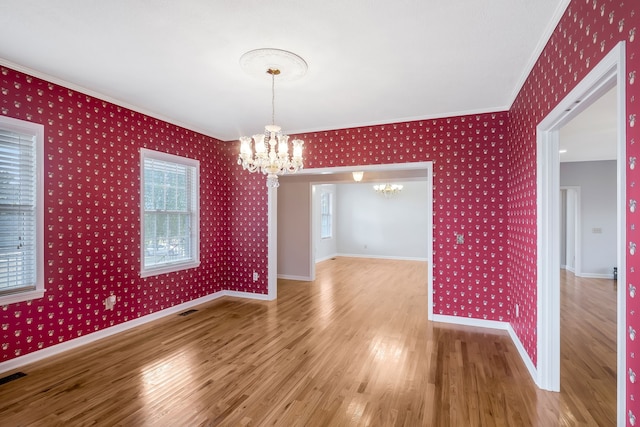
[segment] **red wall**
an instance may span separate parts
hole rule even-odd
[[[606,0],[573,0],[569,6],[510,110],[509,167],[509,237],[510,275],[513,303],[520,303],[523,316],[512,320],[512,325],[532,358],[536,362],[536,256],[536,164],[535,160],[536,144],[535,127],[558,103],[619,41],[626,41],[626,56],[627,180],[625,184],[628,199],[640,200],[639,175],[638,167],[632,167],[632,159],[640,158],[640,150],[635,141],[640,141],[639,127],[635,122],[635,117],[640,117],[640,110],[637,99],[638,83],[632,77],[638,74],[640,60],[637,31],[640,27],[640,6],[639,2]],[[630,380],[631,374],[640,372],[640,364],[635,356],[639,348],[634,334],[640,327],[637,314],[640,307],[634,290],[640,279],[638,254],[633,255],[627,250],[627,280],[629,287],[626,298],[628,333],[626,342],[627,350],[627,421],[640,415],[637,399],[638,385]],[[638,212],[633,213],[627,210],[627,247],[640,241],[640,231],[637,226]]]
[[[433,265],[434,313],[490,320],[509,321],[511,317],[507,277],[507,113],[497,113],[436,119],[305,134],[300,135],[305,142],[305,168],[315,168],[433,161],[433,220],[434,252]],[[465,244],[456,245],[455,234],[464,234]]]
[[[46,124],[46,261],[47,293],[45,299],[0,308],[2,361],[226,288],[266,293],[266,190],[263,176],[246,174],[235,163],[235,144],[220,144],[215,140],[4,68],[0,68],[0,114]],[[509,112],[404,123],[304,134],[307,168],[427,161],[434,161],[434,311],[441,314],[510,321],[532,359],[536,362],[536,318],[535,126],[618,41],[627,40],[627,187],[627,198],[640,201],[639,168],[630,166],[640,157],[638,116],[637,81],[640,58],[636,33],[640,23],[640,4],[610,0],[573,0]],[[199,159],[202,163],[202,267],[193,270],[146,279],[139,279],[138,147],[157,149]],[[627,252],[627,368],[634,377],[640,368],[636,359],[639,303],[635,290],[639,282],[638,255]],[[627,247],[640,241],[636,212],[627,211]],[[636,399],[638,386],[628,378],[626,386],[629,417],[640,414]],[[114,312],[104,310],[101,302],[112,290],[120,297]],[[454,245],[454,233],[465,230],[466,245]],[[523,314],[516,321],[511,314],[513,305],[519,303]],[[249,278],[255,269],[261,276],[255,284]]]
[[[45,298],[0,307],[0,362],[146,315],[223,289],[227,281],[225,255],[230,242],[228,220],[229,203],[228,189],[231,166],[228,158],[220,153],[221,147],[219,141],[6,68],[0,68],[0,114],[45,125]],[[199,268],[142,279],[139,275],[140,256],[139,155],[140,146],[196,159],[201,162],[201,264]],[[114,311],[105,310],[103,300],[112,293],[118,297]]]

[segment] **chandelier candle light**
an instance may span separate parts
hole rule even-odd
[[[392,184],[386,183],[388,184],[381,184],[372,186],[376,192],[383,195],[386,199],[394,196],[402,190],[403,186],[399,184]]]
[[[275,124],[275,77],[281,74],[280,68],[272,66],[266,69],[266,73],[271,76],[272,84],[272,120],[270,125],[265,126],[265,134],[253,134],[252,138],[245,136],[240,137],[241,144],[238,162],[244,169],[253,172],[259,171],[267,175],[267,187],[274,188],[279,187],[278,175],[296,172],[303,167],[302,155],[304,142],[299,139],[292,140],[292,155],[289,154],[289,136],[281,133],[281,127]],[[241,60],[241,65],[246,57],[255,62],[255,57],[262,61],[266,58],[273,61],[273,56],[283,55],[288,61],[293,56],[304,64],[304,71],[306,71],[306,64],[303,60],[292,53],[275,49],[260,49],[246,53]]]

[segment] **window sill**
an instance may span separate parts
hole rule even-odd
[[[31,290],[33,291],[28,291],[2,296],[0,296],[0,306],[37,299],[43,298],[45,291],[43,290]]]
[[[177,264],[173,264],[161,266],[153,268],[141,269],[140,276],[142,278],[150,277],[184,270],[199,267],[200,263],[198,260],[194,262],[190,262]]]

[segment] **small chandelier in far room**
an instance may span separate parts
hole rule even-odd
[[[383,195],[386,198],[390,198],[400,193],[403,187],[402,185],[398,184],[392,184],[386,183],[388,184],[381,184],[372,186],[376,192]]]
[[[261,71],[271,76],[272,96],[272,120],[270,125],[265,126],[265,134],[254,134],[251,138],[246,136],[239,137],[241,143],[238,164],[250,172],[261,172],[267,175],[267,187],[274,188],[279,186],[278,175],[294,173],[303,168],[302,150],[304,142],[299,139],[292,140],[292,152],[289,156],[289,135],[281,133],[281,127],[275,124],[275,77],[283,74],[283,68],[288,66],[294,70],[285,75],[290,79],[297,78],[306,73],[307,67],[306,62],[301,58],[293,53],[277,49],[256,49],[243,55],[240,62],[245,71],[255,74],[256,67],[264,66]]]

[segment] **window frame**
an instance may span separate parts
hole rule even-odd
[[[321,192],[320,197],[320,238],[324,240],[325,239],[333,239],[333,194],[330,192]],[[324,203],[325,195],[327,198],[327,212],[325,212],[325,201]],[[328,224],[327,226],[328,230],[325,230],[325,218],[327,218]],[[325,231],[328,231],[328,234],[325,234]]]
[[[200,217],[200,191],[199,187],[200,175],[200,162],[194,159],[144,148],[140,148],[140,238],[140,276],[144,278],[183,270],[198,267],[200,264],[200,233],[199,229]],[[190,233],[191,248],[191,258],[152,266],[145,266],[145,206],[144,202],[145,198],[145,159],[150,159],[164,162],[177,164],[191,168],[193,172],[191,193],[194,200],[192,200],[192,210],[190,211],[191,227]]]
[[[35,283],[20,291],[3,295],[0,295],[0,306],[26,301],[43,298],[46,291],[45,287],[44,272],[44,155],[44,126],[40,124],[4,116],[0,116],[0,128],[13,132],[33,136],[35,139],[34,145],[35,151],[35,175],[34,179],[35,189],[35,204],[34,208],[35,222]]]

